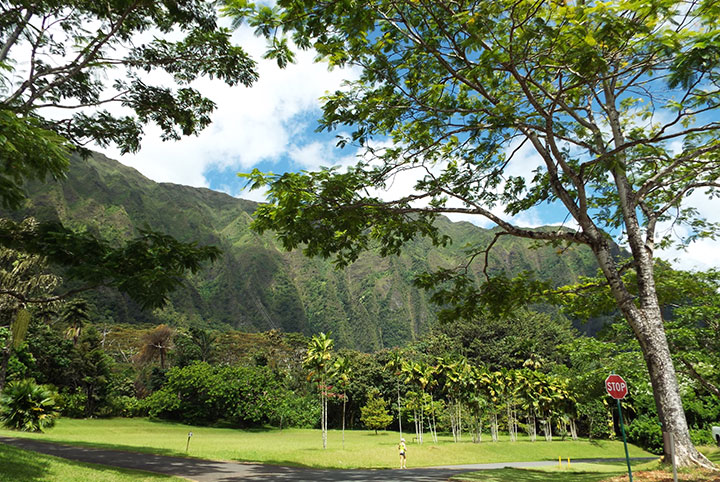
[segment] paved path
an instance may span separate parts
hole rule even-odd
[[[265,481],[294,482],[332,482],[351,481],[404,482],[430,482],[447,481],[450,477],[464,472],[512,467],[535,467],[553,465],[557,463],[553,461],[497,463],[409,469],[405,470],[394,469],[372,470],[333,470],[278,466],[259,464],[215,461],[104,449],[73,446],[22,438],[0,437],[0,442],[20,448],[78,461],[131,469],[148,471],[177,476],[200,482]],[[608,461],[614,459],[602,459]]]

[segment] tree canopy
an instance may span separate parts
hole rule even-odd
[[[437,243],[446,242],[431,224],[438,214],[455,213],[487,219],[499,227],[495,238],[511,235],[559,245],[584,244],[592,250],[615,302],[641,344],[652,380],[655,400],[664,430],[674,432],[680,463],[707,463],[690,442],[657,298],[654,269],[655,249],[674,243],[672,226],[688,230],[681,243],[717,233],[717,224],[704,218],[685,200],[694,192],[716,195],[720,170],[718,128],[715,112],[720,96],[718,73],[720,46],[717,21],[720,8],[716,2],[667,0],[603,2],[365,0],[315,1],[279,1],[274,9],[258,7],[257,31],[270,37],[270,56],[288,49],[287,34],[301,48],[313,47],[331,66],[352,65],[360,70],[359,78],[324,99],[321,130],[349,126],[353,133],[339,140],[340,145],[356,144],[364,154],[353,168],[277,175],[246,174],[252,187],[268,187],[270,202],[258,210],[255,226],[259,231],[274,229],[287,249],[302,245],[309,255],[335,256],[340,264],[352,262],[362,250],[374,245],[384,254],[396,254],[413,235],[429,235]],[[445,301],[458,307],[457,316],[474,317],[489,302],[531,299],[547,289],[547,284],[501,277],[479,285],[463,266],[421,279],[423,287],[449,283]],[[514,216],[547,203],[566,214],[566,227],[530,230],[514,222]],[[415,178],[414,192],[392,196],[393,183],[401,176]],[[490,245],[468,247],[468,262],[486,262]],[[613,240],[628,248],[629,258],[618,257]],[[632,287],[622,275],[630,269],[636,272]]]
[[[195,0],[172,0],[152,2],[121,0],[112,2],[7,0],[0,3],[0,205],[6,209],[17,209],[25,200],[24,184],[30,180],[62,179],[69,166],[69,154],[74,151],[87,155],[87,145],[117,145],[123,153],[138,151],[147,123],[159,126],[163,140],[174,140],[198,133],[209,124],[216,104],[191,85],[201,77],[217,79],[227,84],[250,86],[257,78],[254,62],[241,47],[232,43],[230,29],[218,25],[218,3]],[[218,250],[178,241],[147,228],[126,245],[116,248],[88,233],[81,233],[53,222],[28,230],[4,221],[0,233],[1,244],[45,256],[52,263],[69,266],[69,276],[84,282],[84,286],[113,285],[147,306],[163,305],[167,293],[178,285],[187,270],[196,271],[202,261],[216,258]],[[169,79],[171,86],[155,83],[155,79]]]
[[[201,77],[216,78],[230,85],[242,84],[248,86],[257,78],[254,62],[241,47],[232,44],[229,30],[218,25],[216,2],[192,0],[145,2],[125,0],[109,3],[55,0],[39,2],[10,0],[2,2],[0,20],[0,114],[4,132],[0,142],[2,156],[0,199],[4,207],[16,207],[23,198],[21,184],[28,178],[44,179],[47,174],[59,179],[67,167],[66,150],[94,142],[102,146],[117,144],[123,153],[137,151],[140,147],[144,125],[151,122],[160,127],[163,139],[178,139],[182,136],[196,134],[210,123],[215,104],[189,84]],[[177,88],[151,84],[146,73],[162,71],[170,75]]]

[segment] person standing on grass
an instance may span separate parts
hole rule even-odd
[[[400,442],[398,445],[399,454],[400,458],[400,468],[403,469],[407,468],[406,465],[406,454],[407,450],[404,438],[401,438]]]

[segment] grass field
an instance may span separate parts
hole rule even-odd
[[[69,482],[98,482],[180,482],[184,479],[135,471],[111,468],[98,465],[86,464],[27,451],[0,444],[0,480],[18,482]]]
[[[575,463],[568,467],[566,463],[561,466],[556,465],[531,469],[503,469],[468,473],[450,479],[456,482],[537,482],[549,480],[556,482],[620,482],[628,480],[626,466],[624,462],[602,463]],[[661,465],[657,460],[648,462],[632,462],[632,468],[635,482],[647,482],[672,481],[672,475],[670,467]],[[720,482],[720,475],[716,472],[700,469],[679,469],[679,480],[685,482]],[[713,462],[720,465],[720,449],[713,447],[700,447],[701,451]]]
[[[387,468],[396,466],[399,434],[395,432],[346,431],[344,449],[341,444],[341,431],[330,431],[328,437],[328,450],[322,450],[320,430],[243,430],[200,427],[141,419],[94,419],[88,420],[60,419],[55,428],[41,434],[22,433],[0,430],[0,435],[19,436],[63,443],[171,455],[185,455],[207,459],[245,461],[284,465],[306,466],[318,468]],[[616,457],[624,456],[622,441],[561,441],[557,439],[550,443],[540,440],[533,442],[521,439],[517,442],[501,441],[493,444],[488,437],[481,444],[474,444],[468,439],[455,445],[450,437],[441,437],[438,444],[432,443],[427,435],[424,445],[413,444],[412,436],[408,434],[408,465],[412,467],[462,464],[538,460]],[[630,445],[630,456],[635,457],[652,455],[636,447]],[[187,455],[185,449],[190,430],[193,434]]]

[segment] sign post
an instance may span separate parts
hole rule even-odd
[[[624,446],[629,477],[629,481],[632,482],[633,480],[627,445],[620,400],[624,398],[628,393],[627,383],[625,381],[620,375],[610,374],[605,381],[606,392],[613,398],[617,400],[619,419]]]

